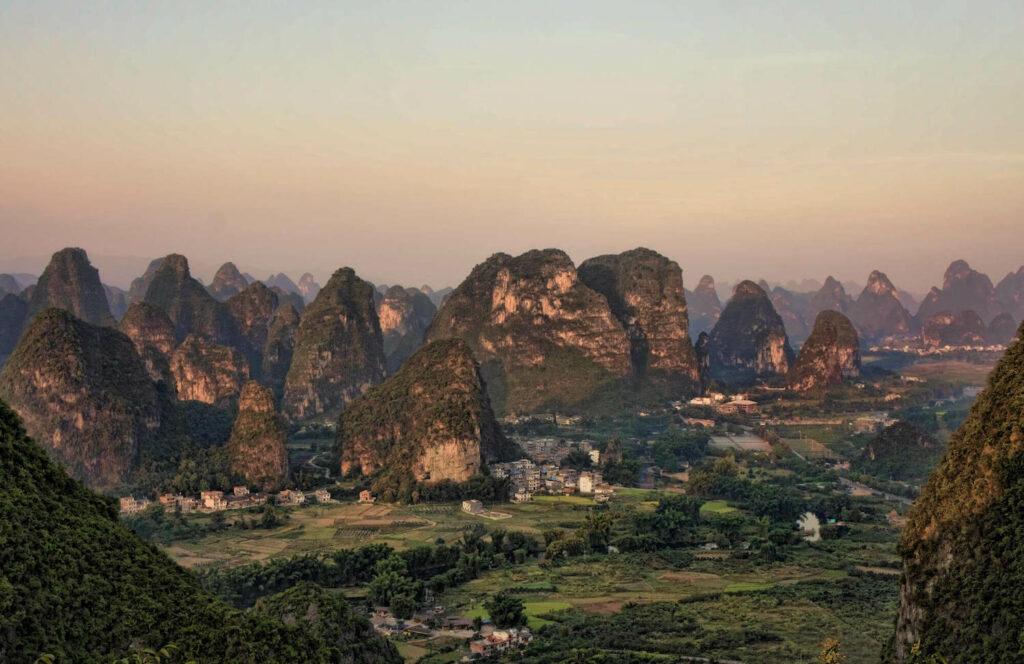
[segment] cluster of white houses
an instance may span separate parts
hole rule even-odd
[[[488,657],[530,644],[533,639],[531,631],[526,628],[518,629],[513,628],[506,630],[495,630],[481,638],[470,643],[471,654],[480,657]]]
[[[159,496],[156,501],[169,510],[179,510],[184,513],[197,511],[210,512],[234,509],[241,509],[265,504],[271,497],[278,505],[302,505],[311,496],[318,503],[326,503],[331,501],[330,493],[322,488],[308,493],[300,491],[284,490],[272,495],[265,493],[251,493],[246,486],[236,486],[230,494],[217,490],[202,491],[198,497],[167,493]],[[133,496],[124,496],[119,499],[121,514],[135,514],[147,508],[153,502],[144,498],[138,499]]]
[[[570,495],[577,492],[595,496],[596,501],[603,502],[609,499],[614,492],[610,486],[604,483],[601,473],[597,471],[578,471],[567,468],[561,468],[554,464],[537,465],[527,458],[516,461],[492,464],[489,469],[493,476],[499,478],[509,478],[515,491],[513,502],[528,502],[534,493],[543,493],[551,495]]]

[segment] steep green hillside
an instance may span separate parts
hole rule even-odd
[[[901,544],[904,561],[904,574],[896,634],[890,656],[897,661],[910,661],[911,650],[918,642],[924,654],[940,654],[952,662],[1020,662],[1024,623],[1024,509],[1024,345],[1018,337],[990,376],[988,387],[977,399],[966,421],[952,437],[944,459],[928,481],[909,516]]]
[[[178,645],[181,654],[201,664],[293,662],[400,662],[392,646],[371,634],[367,621],[345,614],[344,607],[332,602],[328,616],[345,616],[339,628],[309,630],[306,625],[281,623],[274,617],[284,617],[283,605],[297,606],[297,597],[268,600],[269,607],[252,615],[241,613],[203,590],[189,573],[118,523],[115,508],[58,469],[24,431],[15,413],[0,401],[0,662],[31,662],[44,651],[56,655],[59,662],[101,662],[137,646]]]

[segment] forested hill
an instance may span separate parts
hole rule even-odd
[[[200,588],[192,575],[118,523],[114,506],[84,487],[52,463],[40,447],[26,435],[16,414],[0,401],[0,662],[32,662],[42,653],[52,653],[58,663],[107,662],[138,647],[177,646],[181,659],[206,664],[293,662],[401,662],[392,645],[375,634],[366,619],[353,615],[339,598],[334,600],[329,612],[337,623],[329,631],[300,619],[287,626],[266,614],[247,616]],[[329,615],[317,611],[303,612],[299,615]]]

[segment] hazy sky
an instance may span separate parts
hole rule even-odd
[[[722,280],[835,276],[863,282],[869,269],[880,266],[900,285],[919,291],[938,281],[948,261],[962,257],[997,280],[1024,259],[1024,1],[605,2],[529,1],[415,2],[62,2],[0,0],[0,271],[39,270],[49,253],[65,245],[84,246],[110,281],[124,283],[144,259],[174,251],[189,255],[201,276],[229,258],[247,270],[327,273],[344,264],[379,282],[455,284],[491,252],[563,247],[576,259],[646,245],[680,261],[690,286],[706,271]]]

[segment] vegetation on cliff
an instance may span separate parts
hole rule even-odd
[[[63,309],[49,308],[40,313],[30,325],[0,374],[0,397],[20,414],[27,429],[69,473],[92,487],[110,487],[125,479],[136,464],[143,448],[155,439],[160,425],[161,411],[154,385],[128,337],[112,328],[89,325]]]
[[[629,377],[631,365],[629,340],[620,322],[612,314],[606,298],[580,281],[571,259],[559,249],[534,250],[516,257],[498,253],[475,267],[471,273],[445,301],[427,332],[426,340],[459,337],[468,343],[479,363],[494,409],[500,413],[577,407],[603,388]]]
[[[988,386],[977,398],[966,421],[952,437],[943,460],[928,481],[910,513],[900,546],[905,563],[896,633],[889,655],[899,661],[909,661],[916,643],[922,655],[941,654],[951,662],[995,662],[1016,661],[1020,655],[1024,595],[1018,591],[1024,583],[1024,441],[1024,342],[1019,339],[1008,349],[989,378]]]
[[[282,485],[288,473],[287,431],[284,419],[276,412],[273,391],[255,381],[249,381],[244,387],[240,396],[238,413],[228,442],[224,449],[230,471],[243,477],[249,486],[254,486],[266,491],[278,490]]]
[[[94,494],[56,467],[26,434],[14,412],[0,402],[0,543],[0,652],[7,662],[31,662],[42,653],[54,654],[56,661],[91,662],[108,661],[140,646],[158,648],[173,642],[181,655],[200,664],[298,662],[401,662],[391,645],[371,634],[368,622],[343,611],[342,600],[316,602],[341,622],[329,628],[282,622],[287,606],[297,606],[298,597],[283,597],[248,616],[201,589],[194,577],[119,523],[114,505]]]
[[[83,321],[94,325],[111,326],[117,324],[110,311],[105,290],[100,280],[98,270],[90,264],[85,250],[78,248],[66,248],[54,253],[30,296],[26,323],[49,306],[67,310]]]
[[[430,342],[407,360],[395,375],[348,405],[339,419],[338,436],[342,472],[376,473],[377,487],[412,485],[419,482],[434,484],[444,481],[465,482],[482,471],[484,462],[506,457],[513,449],[496,422],[476,363],[468,346],[458,338]]]
[[[800,391],[818,389],[840,384],[846,379],[860,376],[861,364],[859,341],[856,329],[848,318],[840,312],[830,309],[821,311],[817,316],[812,332],[802,347],[788,375],[788,381],[791,388]]]
[[[145,294],[145,301],[162,308],[174,324],[176,336],[180,341],[190,334],[199,335],[219,344],[230,345],[237,343],[238,334],[234,319],[223,305],[212,297],[201,283],[191,276],[187,259],[179,254],[171,254],[164,258],[154,273]]]
[[[292,419],[303,419],[323,413],[337,413],[349,401],[358,396],[370,386],[381,382],[385,378],[386,368],[381,331],[373,301],[373,286],[358,277],[351,268],[342,268],[335,272],[310,305],[303,312],[295,338],[295,345],[285,385],[282,408],[286,416]]]
[[[705,343],[701,343],[701,351],[707,353],[707,365],[711,378],[728,382],[746,382],[759,377],[767,377],[787,373],[794,360],[794,354],[788,340],[782,319],[775,310],[766,292],[751,280],[739,283]]]

